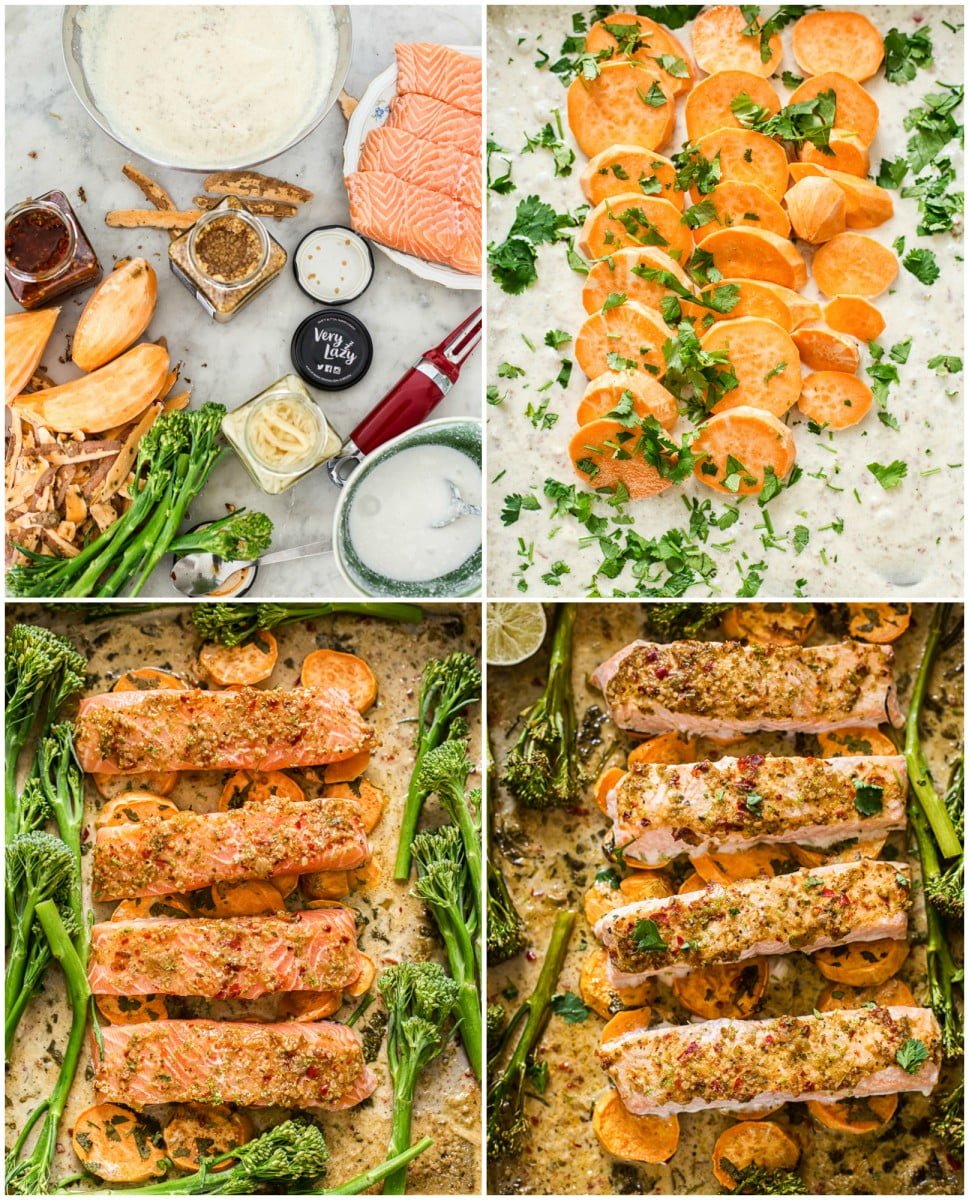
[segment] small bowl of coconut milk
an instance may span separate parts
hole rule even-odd
[[[381,446],[352,474],[340,497],[335,517],[334,540],[337,563],[349,584],[367,595],[400,598],[447,598],[474,594],[480,589],[482,568],[482,424],[472,418],[441,418],[420,425]]]

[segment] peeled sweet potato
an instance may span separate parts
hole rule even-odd
[[[121,260],[112,272],[105,277],[92,294],[82,312],[75,331],[72,346],[72,360],[81,370],[92,371],[111,361],[135,343],[148,326],[154,313],[157,300],[157,277],[151,265],[143,258]]]
[[[57,432],[79,431],[97,433],[125,424],[137,418],[157,396],[168,374],[169,356],[167,349],[152,343],[142,343],[101,368],[70,382],[30,395],[15,397],[13,405],[25,420]]]
[[[9,402],[22,391],[36,370],[55,325],[61,308],[56,307],[12,314],[5,316],[5,403]]]

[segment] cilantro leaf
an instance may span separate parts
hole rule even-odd
[[[924,285],[932,285],[939,277],[941,272],[933,251],[927,248],[914,248],[905,255],[901,264]]]
[[[921,1040],[914,1038],[908,1038],[896,1052],[895,1059],[899,1066],[909,1074],[917,1074],[922,1064],[929,1058],[927,1047]]]
[[[854,786],[855,790],[854,805],[857,811],[864,816],[872,816],[882,812],[884,791],[883,786],[867,783],[860,780],[854,780]]]
[[[919,68],[931,66],[933,61],[933,49],[930,30],[926,28],[920,29],[911,34],[906,34],[896,28],[892,28],[884,37],[885,53],[885,74],[888,81],[895,84],[903,84],[914,79]]]
[[[571,991],[567,991],[551,997],[550,1006],[552,1012],[561,1017],[569,1024],[583,1023],[588,1017],[590,1010],[583,1002],[578,995]]]
[[[702,5],[649,5],[646,9],[646,15],[671,30],[677,30],[695,18],[701,10]]]
[[[667,945],[662,938],[655,922],[649,919],[641,919],[636,922],[631,935],[634,946],[639,952],[659,952],[667,949]]]
[[[503,525],[508,526],[516,523],[522,511],[540,511],[540,503],[536,497],[530,494],[523,495],[519,494],[510,494],[505,496],[504,503],[500,516]]]
[[[894,460],[891,464],[885,465],[875,462],[867,464],[867,469],[876,479],[883,489],[892,490],[899,486],[908,473],[908,466],[903,460]]]

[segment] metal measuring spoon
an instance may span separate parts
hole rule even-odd
[[[234,573],[256,566],[268,565],[331,553],[333,549],[332,540],[328,539],[265,555],[255,560],[225,560],[213,554],[201,552],[188,554],[176,560],[170,574],[171,581],[177,590],[190,597],[199,597],[210,595],[220,589]]]
[[[448,513],[444,518],[431,523],[431,528],[438,529],[447,527],[462,517],[468,516],[481,517],[481,505],[472,504],[465,501],[455,483],[449,479],[444,480],[449,490],[449,500],[450,508]]]

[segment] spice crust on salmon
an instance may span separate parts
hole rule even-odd
[[[362,958],[357,948],[354,914],[346,907],[266,916],[194,919],[138,919],[98,923],[92,928],[89,982],[93,994],[125,996],[152,995],[195,996],[218,999],[251,999],[280,992],[341,990],[351,985],[360,975]]]
[[[94,852],[92,891],[96,902],[196,890],[216,883],[271,878],[278,875],[349,869],[363,865],[370,856],[369,846],[356,804],[342,799],[292,801],[275,796],[263,802],[224,812],[200,814],[191,811],[98,829]]]
[[[818,733],[856,725],[901,724],[892,671],[894,656],[892,647],[851,641],[808,647],[683,640],[664,644],[635,641],[602,664],[593,674],[593,682],[602,690],[614,721],[621,728],[648,733],[676,731],[700,736],[750,733],[759,730],[796,730]]]
[[[147,1105],[190,1102],[246,1106],[339,1109],[355,1106],[373,1092],[377,1080],[365,1064],[360,1036],[347,1025],[331,1022],[285,1022],[273,1024],[200,1020],[161,1020],[153,1023],[101,1028],[103,1053],[94,1045],[95,1087],[98,1099],[141,1109]]]
[[[75,725],[75,748],[82,770],[108,774],[127,774],[148,771],[244,769],[266,771],[320,765],[343,760],[375,747],[374,730],[350,704],[345,694],[335,689],[303,688],[290,690],[246,688],[236,691],[173,690],[114,692],[83,699]]]

